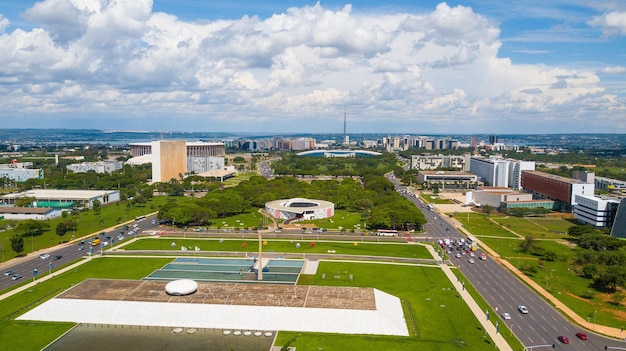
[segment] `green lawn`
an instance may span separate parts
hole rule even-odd
[[[453,214],[454,218],[461,222],[464,228],[480,239],[486,236],[489,237],[506,237],[515,238],[517,236],[504,228],[500,225],[491,220],[492,216],[488,216],[483,214],[473,213],[468,213],[459,214],[461,213]]]
[[[569,237],[566,233],[571,223],[562,219],[555,219],[553,218],[545,220],[542,218],[533,218],[505,217],[490,216],[491,220],[492,220],[522,236],[532,235],[534,238],[547,239],[556,239]],[[554,228],[559,228],[553,231],[551,231],[548,227]],[[547,225],[549,227],[544,226],[543,224]]]
[[[298,351],[339,350],[345,351],[378,350],[411,351],[415,350],[434,351],[461,350],[488,350],[494,348],[493,343],[485,333],[479,322],[473,315],[442,272],[436,268],[396,265],[365,264],[328,262],[321,262],[316,276],[306,282],[318,285],[373,287],[397,296],[404,301],[414,319],[417,334],[405,337],[366,335],[348,335],[309,333],[280,332],[277,339],[277,345],[283,345],[295,336],[297,338],[290,346],[295,346]],[[354,275],[352,281],[346,278],[350,274]],[[416,277],[416,279],[407,279],[407,277]],[[321,279],[323,273],[327,278]]]
[[[70,272],[63,274],[44,282],[40,283],[28,290],[0,301],[0,350],[23,351],[37,351],[42,349],[48,344],[72,327],[73,323],[53,323],[18,321],[12,320],[17,316],[76,284],[88,278],[139,279],[149,274],[154,270],[168,263],[172,259],[122,258],[102,258],[94,260],[79,267]]]
[[[24,249],[23,254],[27,254],[42,249],[57,245],[61,240],[66,242],[75,238],[85,237],[98,232],[105,228],[117,225],[123,222],[133,220],[136,216],[145,215],[155,211],[161,205],[167,201],[167,197],[154,197],[144,206],[126,207],[126,202],[120,202],[106,206],[101,207],[100,214],[96,214],[93,210],[85,211],[81,212],[77,215],[68,215],[66,219],[60,217],[46,222],[50,225],[49,229],[40,235],[24,237]],[[8,230],[0,233],[0,243],[3,248],[4,261],[16,257],[16,253],[12,250],[9,238],[15,234],[14,230]],[[73,220],[77,222],[77,229],[76,233],[70,232],[66,233],[62,238],[55,233],[56,225],[65,220]]]
[[[334,250],[336,255],[362,255],[419,258],[429,259],[433,258],[423,246],[405,243],[374,243],[323,241],[310,241],[266,240],[263,250],[267,253],[299,253],[303,254],[328,253],[328,250]],[[145,238],[122,247],[126,250],[165,250],[179,252],[181,244],[193,250],[197,246],[203,251],[240,252],[258,253],[258,240],[226,239],[222,240],[216,239],[184,239],[177,237],[164,237],[162,238]],[[172,248],[171,243],[176,243],[176,247]],[[300,247],[296,247],[299,242]]]
[[[430,194],[420,193],[420,198],[422,198],[426,203],[439,204],[451,204],[455,203],[452,200],[443,198],[438,195],[432,194]]]

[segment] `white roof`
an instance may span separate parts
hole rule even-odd
[[[47,189],[33,189],[22,192],[4,195],[2,198],[9,198],[32,197],[39,199],[89,199],[117,192],[117,190],[69,190]]]

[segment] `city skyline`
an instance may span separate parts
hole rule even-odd
[[[0,94],[4,128],[76,128],[234,132],[301,133],[342,133],[344,112],[347,116],[347,133],[626,133],[626,68],[623,64],[626,44],[626,4],[615,0],[594,4],[578,0],[536,1],[508,4],[495,0],[429,1],[349,2],[332,1],[212,2],[162,0],[102,1],[46,0],[40,2],[21,0],[0,5]]]

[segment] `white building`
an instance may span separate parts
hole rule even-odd
[[[62,215],[62,209],[48,208],[17,207],[0,207],[0,218],[7,220],[47,220],[59,217]]]
[[[532,194],[515,191],[505,187],[485,187],[481,189],[469,192],[466,196],[467,204],[471,204],[483,206],[488,205],[498,209],[502,204],[506,202],[512,202],[533,201]]]
[[[77,173],[85,173],[89,171],[93,171],[97,173],[111,173],[123,169],[123,163],[116,161],[99,161],[97,162],[86,162],[74,164],[67,165],[66,168],[71,171]]]
[[[44,177],[42,169],[37,169],[15,168],[0,168],[0,178],[7,178],[13,181],[19,182],[23,182],[29,179],[43,179]]]
[[[606,198],[602,198],[589,195],[575,195],[574,216],[578,221],[598,227],[608,227],[612,226],[615,212],[621,200]]]
[[[470,172],[481,178],[486,185],[494,187],[507,187],[509,183],[509,167],[510,161],[504,159],[500,156],[492,156],[488,158],[477,156],[473,156],[470,160]]]
[[[0,204],[5,205],[14,206],[17,199],[25,197],[35,198],[34,207],[56,207],[52,204],[57,204],[80,203],[83,207],[91,208],[95,200],[99,201],[101,205],[105,205],[116,202],[120,200],[120,193],[116,190],[67,190],[45,189],[33,189],[27,191],[0,196]]]
[[[508,186],[513,189],[521,189],[521,177],[522,171],[527,170],[535,170],[535,161],[528,161],[512,160],[511,158],[509,166],[509,177]]]
[[[455,168],[460,170],[464,169],[466,158],[465,156],[445,156],[441,154],[437,155],[429,154],[423,154],[419,155],[411,155],[411,169],[426,170],[432,170],[440,168]]]

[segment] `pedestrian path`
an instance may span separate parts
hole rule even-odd
[[[486,314],[465,288],[464,283],[453,273],[451,268],[446,264],[440,264],[441,269],[448,278],[461,297],[466,303],[472,312],[476,317],[486,332],[494,342],[498,350],[505,351],[513,351],[512,347],[510,346],[498,331],[495,325],[488,320]],[[433,257],[433,258],[437,259],[438,255],[431,245],[425,245]]]

